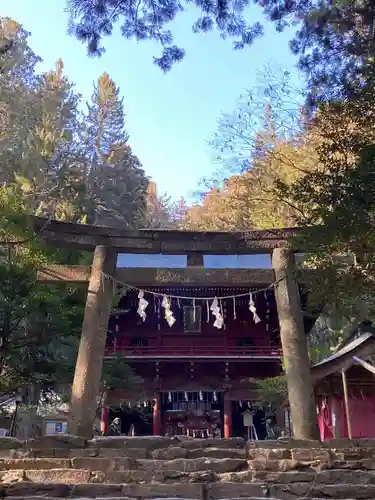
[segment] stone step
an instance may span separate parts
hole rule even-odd
[[[52,458],[48,459],[44,458],[30,458],[4,459],[0,460],[0,471],[15,470],[40,470],[57,469],[66,470],[73,469],[77,470],[100,471],[104,472],[111,471],[138,470],[150,473],[157,471],[174,471],[185,472],[210,471],[217,473],[232,472],[248,469],[248,462],[244,459],[230,458],[226,459],[208,458],[161,460],[155,460],[143,459],[137,460],[129,458],[112,458],[86,457],[68,459]]]
[[[105,458],[110,457],[118,457],[138,459],[161,459],[170,460],[178,458],[201,458],[205,457],[210,458],[247,458],[247,453],[245,448],[196,448],[190,449],[173,446],[175,447],[164,448],[153,450],[148,450],[141,448],[94,448],[72,449],[57,448],[55,449],[34,449],[26,450],[22,449],[14,450],[10,449],[6,450],[0,450],[0,459],[19,458],[64,458],[101,457]]]
[[[375,470],[375,458],[371,459],[353,460],[346,461],[336,460],[318,461],[320,460],[300,461],[289,459],[279,460],[265,459],[249,460],[248,463],[249,469],[253,471],[278,472],[282,472],[306,470],[308,468],[317,471],[329,469],[340,469],[349,470],[353,469],[362,470]]]
[[[323,461],[332,460],[352,460],[366,458],[375,458],[375,448],[368,447],[337,448],[325,448],[322,447],[318,448],[248,448],[248,457],[253,460],[262,459],[272,459],[276,460],[291,459],[301,461],[308,461],[319,460]]]
[[[3,487],[2,496],[9,497],[21,497],[19,498],[32,497],[71,498],[125,498],[179,498],[189,500],[200,500],[204,498],[204,492],[203,485],[199,484],[176,483],[166,484],[151,484],[147,485],[135,484],[67,484],[51,483],[19,482]]]
[[[290,485],[280,484],[269,485],[242,483],[216,483],[207,485],[186,483],[154,484],[66,484],[23,482],[17,482],[9,485],[2,490],[2,495],[8,498],[33,498],[37,497],[64,498],[120,498],[137,499],[154,498],[196,500],[212,500],[259,499],[292,500],[305,499],[303,500],[322,499],[342,500],[346,499],[371,500],[375,499],[375,485],[318,485],[306,483],[294,483]]]
[[[257,477],[272,477],[271,474],[293,472],[297,474],[307,472],[315,474],[322,471],[341,470],[348,474],[353,470],[375,472],[375,459],[368,459],[348,461],[337,461],[333,460],[325,462],[314,461],[306,462],[300,462],[290,459],[279,460],[267,459],[248,460],[235,458],[226,458],[222,459],[207,457],[188,459],[183,458],[171,460],[134,459],[127,457],[77,457],[69,459],[65,458],[30,458],[16,458],[0,459],[0,472],[10,470],[31,470],[70,469],[107,472],[112,471],[143,471],[147,473],[164,472],[181,472],[185,473],[196,472],[211,472],[219,474],[246,471],[257,473]]]
[[[298,498],[311,499],[354,499],[373,500],[375,497],[375,485],[355,485],[345,484],[325,485],[313,484],[306,482],[302,483],[282,484],[273,484],[267,485],[259,483],[244,483],[228,482],[226,483],[213,483],[207,486],[207,498],[211,500],[223,500],[246,497],[273,498],[284,500],[297,500]]]
[[[227,448],[232,449],[245,447],[245,441],[241,438],[222,439],[218,438],[199,439],[184,437],[176,437],[172,438],[159,436],[137,437],[120,436],[108,437],[97,437],[89,441],[77,436],[63,435],[57,436],[45,436],[28,440],[24,442],[14,438],[8,437],[0,437],[0,450],[9,449],[37,449],[46,448],[53,449],[57,448],[80,449],[89,447],[94,448],[132,448],[152,450],[171,447],[181,447],[189,449],[204,448]],[[337,439],[324,442],[304,440],[288,439],[284,439],[261,441],[251,441],[246,444],[248,449],[255,449],[259,448],[268,449],[335,449],[375,448],[375,439]]]
[[[6,498],[10,500],[23,500],[26,498],[29,500],[54,500],[55,497],[37,496],[25,496],[19,497],[11,496]],[[134,500],[128,497],[118,496],[114,497],[95,497],[95,500],[130,500]],[[245,497],[226,499],[224,500],[264,500],[264,497],[255,497]],[[307,497],[293,497],[293,500],[322,500],[322,499]],[[179,500],[178,498],[174,497],[171,498],[167,497],[157,497],[152,500]],[[88,497],[73,497],[77,500],[88,500]],[[267,500],[282,500],[279,498],[271,497],[267,497]],[[354,500],[352,499],[339,499],[342,500]],[[187,499],[190,500],[196,500],[194,499]],[[327,498],[326,500],[331,500]]]
[[[270,487],[276,484],[289,486],[295,484],[301,485],[307,483],[317,486],[338,484],[352,486],[357,485],[375,487],[375,471],[368,471],[335,469],[316,472],[310,470],[272,473],[247,471],[224,473],[216,473],[210,470],[200,471],[156,470],[152,471],[144,470],[122,470],[110,469],[106,471],[83,469],[8,469],[0,472],[0,485],[9,483],[26,481],[34,483],[75,484],[93,483],[98,484],[150,484],[157,485],[170,484],[176,482],[194,484],[242,484],[254,486]]]

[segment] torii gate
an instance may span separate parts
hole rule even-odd
[[[281,343],[286,366],[290,406],[295,439],[319,439],[307,346],[306,341],[300,342],[304,329],[298,286],[294,276],[295,265],[294,254],[298,249],[291,249],[290,238],[296,234],[296,229],[267,230],[243,232],[201,232],[153,230],[124,230],[52,221],[34,217],[32,221],[35,231],[40,232],[43,239],[52,244],[94,251],[92,267],[53,266],[41,269],[38,278],[47,281],[88,282],[88,291],[72,391],[71,410],[68,426],[69,433],[90,438],[95,417],[108,325],[114,293],[113,281],[104,279],[102,275],[117,276],[121,273],[131,273],[129,269],[116,270],[117,257],[118,253],[182,254],[187,256],[188,269],[136,269],[137,273],[122,281],[140,286],[142,282],[149,285],[167,283],[205,285],[258,283],[267,285],[276,282],[275,291],[279,319]],[[253,270],[235,269],[203,269],[203,258],[205,254],[229,255],[238,254],[272,254],[272,269]]]

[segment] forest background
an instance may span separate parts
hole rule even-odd
[[[1,393],[8,394],[19,387],[32,387],[30,398],[34,401],[54,387],[56,380],[68,384],[72,379],[84,302],[84,291],[56,286],[47,288],[36,282],[35,271],[41,263],[56,262],[73,263],[88,262],[91,256],[47,249],[29,230],[26,217],[30,213],[60,220],[132,228],[174,228],[200,230],[247,230],[257,228],[295,226],[310,227],[302,235],[311,245],[307,264],[317,271],[310,287],[310,306],[325,303],[322,318],[309,339],[313,360],[323,356],[349,338],[360,322],[373,317],[374,255],[374,118],[373,113],[374,39],[370,6],[358,8],[355,3],[339,2],[336,9],[318,11],[306,5],[302,26],[291,46],[300,57],[300,68],[307,76],[307,92],[292,87],[288,73],[265,68],[257,87],[244,92],[233,112],[219,117],[217,130],[211,141],[218,165],[213,181],[206,179],[198,202],[189,207],[184,200],[172,203],[167,195],[159,197],[130,146],[123,101],[116,84],[106,72],[94,84],[91,101],[82,107],[82,99],[64,73],[63,61],[57,61],[55,69],[43,74],[36,73],[38,55],[34,54],[28,43],[29,34],[13,19],[0,19],[0,228],[1,234],[0,335]],[[281,22],[284,16],[301,15],[296,6],[293,12],[279,12],[274,20]],[[334,29],[338,19],[347,32]],[[126,366],[121,365],[129,379],[134,378]]]

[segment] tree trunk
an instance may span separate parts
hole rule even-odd
[[[88,290],[81,336],[72,390],[71,407],[71,412],[68,424],[69,433],[91,439],[97,408],[97,401],[99,396],[104,352],[107,337],[108,325],[114,292],[114,284],[112,280],[104,278],[103,273],[113,276],[116,268],[117,254],[115,250],[98,245],[95,250]]]
[[[288,394],[292,419],[293,432],[295,439],[320,439],[317,423],[315,402],[308,354],[307,341],[304,330],[304,326],[298,287],[294,274],[295,269],[294,254],[290,249],[278,249],[273,250],[272,262],[278,282],[275,287],[275,291],[280,329],[280,333],[285,366],[288,389]]]

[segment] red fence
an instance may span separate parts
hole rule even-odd
[[[145,347],[121,346],[107,346],[105,352],[105,356],[120,355],[127,357],[180,357],[184,356],[217,357],[281,357],[281,350],[268,346],[231,347],[219,346],[208,347],[196,346],[189,347],[181,346],[149,346]]]

